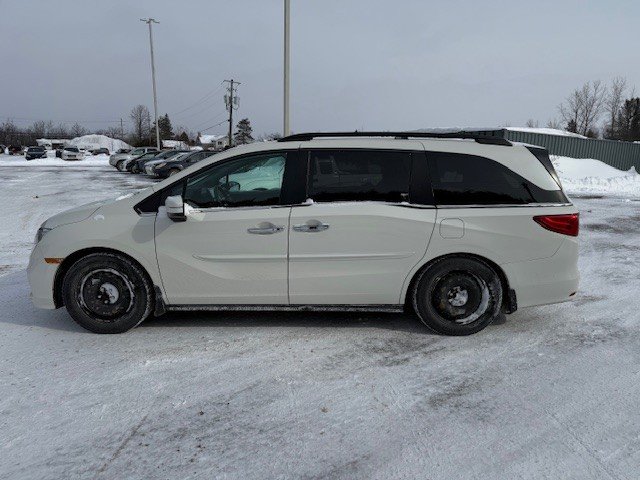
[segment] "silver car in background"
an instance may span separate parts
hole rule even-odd
[[[139,147],[127,152],[117,152],[111,155],[109,160],[109,164],[117,168],[119,162],[123,160],[129,160],[131,159],[152,151],[158,151],[157,147]]]

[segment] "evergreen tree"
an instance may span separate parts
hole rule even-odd
[[[575,120],[571,119],[568,123],[566,129],[568,132],[577,133],[577,123]]]
[[[168,114],[163,115],[165,116],[160,116],[158,119],[159,132],[161,140],[168,140],[174,137],[173,129]],[[152,133],[155,133],[155,121],[152,129]]]
[[[250,122],[248,118],[244,118],[238,122],[236,127],[237,131],[234,135],[234,144],[239,145],[250,143],[254,141],[254,139],[252,136],[252,128]]]
[[[191,141],[190,140],[188,135],[184,130],[177,139],[187,144]]]

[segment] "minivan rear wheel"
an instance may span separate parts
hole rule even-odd
[[[65,274],[62,287],[63,300],[69,314],[82,327],[95,333],[122,333],[138,325],[151,314],[153,305],[153,290],[151,282],[142,268],[125,256],[114,253],[101,252],[87,255],[74,263]]]
[[[486,327],[500,314],[502,302],[502,287],[498,274],[487,264],[474,258],[458,257],[450,257],[437,261],[423,270],[415,283],[413,291],[413,307],[420,320],[428,327],[437,333],[449,335],[468,335],[478,332]]]

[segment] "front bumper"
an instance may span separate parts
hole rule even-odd
[[[45,262],[42,250],[37,244],[31,253],[27,270],[28,281],[31,287],[31,298],[33,303],[37,308],[50,309],[55,309],[56,307],[53,294],[55,277],[59,264],[49,264]]]

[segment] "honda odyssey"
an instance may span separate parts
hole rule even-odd
[[[28,269],[34,305],[51,309],[65,306],[73,319],[88,330],[100,333],[118,333],[133,328],[147,318],[168,311],[215,310],[314,310],[411,311],[434,332],[462,336],[480,331],[502,313],[512,313],[518,308],[568,301],[576,294],[579,276],[577,268],[579,219],[577,209],[567,198],[546,150],[467,132],[452,134],[355,132],[347,133],[297,134],[276,141],[236,147],[211,156],[142,191],[110,201],[92,203],[51,217],[38,230]]]

